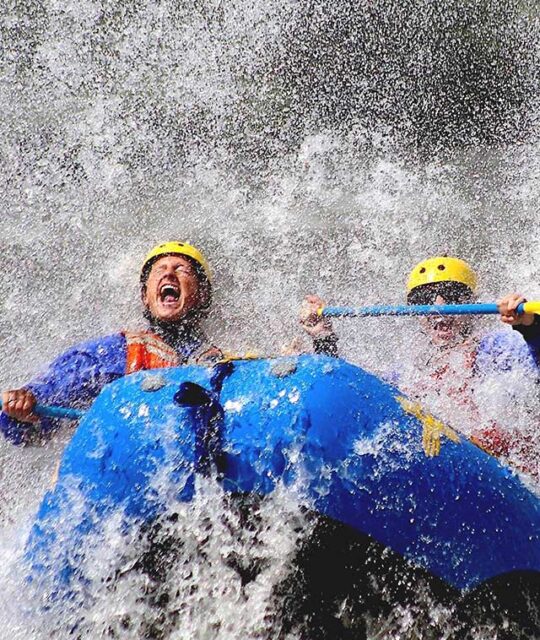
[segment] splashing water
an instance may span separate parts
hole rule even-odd
[[[207,325],[213,340],[227,349],[276,355],[297,336],[296,314],[303,294],[315,291],[334,304],[401,303],[407,273],[423,256],[448,251],[469,260],[479,270],[481,299],[490,300],[513,289],[540,299],[539,243],[540,145],[534,133],[538,118],[539,12],[535,3],[455,0],[438,6],[424,0],[399,3],[219,0],[116,2],[107,0],[6,2],[1,14],[0,142],[2,225],[0,241],[2,388],[20,385],[66,347],[86,338],[139,324],[138,269],[148,246],[173,237],[193,241],[208,254],[215,276],[215,310]],[[177,525],[185,542],[173,571],[194,573],[168,604],[177,621],[170,638],[255,638],[263,631],[266,599],[295,541],[296,513],[282,496],[263,508],[264,556],[270,569],[246,591],[237,572],[222,561],[227,544],[237,556],[254,551],[253,542],[238,524],[219,519],[224,499],[208,489]],[[19,449],[0,443],[2,583],[14,600],[4,599],[0,620],[12,637],[29,637],[16,611],[21,599],[15,569],[31,519],[70,431],[65,431],[44,447]],[[364,319],[337,324],[342,355],[380,374],[413,366],[412,355],[425,344],[414,319]],[[110,591],[96,593],[89,638],[113,628],[118,637],[133,637],[160,612],[136,614],[138,594],[147,588],[142,575],[128,576]],[[478,395],[485,416],[502,415],[508,428],[534,436],[539,395],[529,381],[508,377],[486,381]],[[397,611],[386,637],[428,637],[429,623]],[[136,555],[138,545],[117,541],[111,524],[110,547],[94,560],[102,578],[114,557]],[[204,560],[193,560],[208,518],[219,541],[209,542]],[[431,398],[434,409],[457,427],[463,422],[457,409]]]
[[[13,638],[34,638],[67,637],[73,628],[79,638],[182,638],[237,638],[239,633],[247,637],[264,637],[275,624],[270,606],[275,586],[284,578],[300,536],[309,534],[309,525],[288,493],[278,490],[269,501],[246,500],[240,507],[226,498],[216,484],[203,479],[198,481],[197,496],[191,504],[172,501],[157,525],[143,532],[136,528],[126,536],[125,516],[118,510],[102,523],[101,531],[87,540],[81,570],[85,581],[74,585],[71,600],[54,601],[54,585],[33,591],[27,587],[21,591],[9,625]],[[2,572],[6,588],[1,601],[8,605],[21,586],[20,577],[14,574],[15,562]],[[65,522],[62,535],[68,540],[76,526],[75,522]]]

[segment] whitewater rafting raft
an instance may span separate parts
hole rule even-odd
[[[340,359],[306,355],[267,360],[233,361],[208,367],[190,366],[132,374],[106,387],[82,420],[64,454],[55,486],[45,497],[32,530],[26,553],[33,577],[46,575],[54,580],[57,594],[68,593],[77,573],[86,538],[97,531],[108,514],[121,508],[127,523],[150,523],[166,511],[168,498],[189,502],[194,496],[197,474],[213,475],[228,494],[267,496],[279,486],[288,488],[307,509],[359,536],[455,592],[470,593],[489,584],[524,585],[537,589],[540,572],[540,501],[513,472],[376,377]],[[156,477],[167,477],[170,491],[156,491]],[[69,522],[75,523],[68,540],[58,532]]]

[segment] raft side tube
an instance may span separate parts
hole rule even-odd
[[[192,366],[133,374],[108,386],[96,401],[65,450],[57,487],[41,506],[27,551],[30,560],[38,547],[45,557],[57,542],[50,529],[42,526],[44,521],[70,517],[70,505],[61,494],[68,477],[79,484],[87,510],[101,514],[121,508],[135,521],[149,521],[166,508],[168,498],[192,499],[194,474],[208,472],[208,460],[218,467],[219,480],[225,491],[267,495],[280,483],[289,487],[308,507],[379,542],[456,589],[469,590],[494,577],[517,571],[540,572],[540,501],[505,467],[399,394],[398,390],[355,366],[338,359],[307,355],[294,358],[234,362],[216,387],[215,369]],[[185,383],[196,384],[213,399],[211,408],[181,406],[174,397]],[[84,531],[70,543],[84,547]],[[162,385],[147,383],[159,375]],[[164,491],[163,477],[168,477],[169,489]]]

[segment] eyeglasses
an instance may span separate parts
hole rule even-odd
[[[410,291],[407,297],[407,303],[410,305],[430,305],[434,304],[438,296],[444,299],[446,304],[462,304],[472,302],[474,295],[471,289],[465,285],[461,283],[450,281],[431,283],[419,286]]]

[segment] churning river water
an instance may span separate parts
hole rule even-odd
[[[161,0],[27,0],[5,0],[0,9],[0,344],[0,381],[3,389],[20,385],[71,343],[139,324],[138,270],[147,248],[167,239],[185,239],[202,247],[214,271],[214,310],[206,325],[214,341],[230,350],[279,354],[301,336],[296,319],[302,296],[312,291],[334,304],[401,304],[408,272],[421,258],[446,251],[470,261],[479,273],[481,299],[488,301],[513,290],[540,300],[540,144],[537,137],[539,10],[534,1],[502,3],[491,0],[344,2],[294,0]],[[264,544],[256,548],[233,514],[224,522],[222,497],[210,486],[180,524],[186,543],[179,569],[181,613],[167,638],[261,638],[268,595],[294,546],[299,514],[286,496],[280,496],[261,514]],[[19,449],[0,442],[1,638],[65,637],[70,620],[32,628],[25,616],[30,609],[15,570],[33,516],[69,432],[40,447]],[[414,319],[359,319],[335,321],[343,356],[379,374],[409,361],[421,339]],[[144,586],[128,577],[111,595],[97,594],[87,637],[140,637],[119,622],[124,616],[153,618],[155,610],[141,608],[136,596]],[[486,408],[504,412],[511,429],[533,430],[522,404],[534,403],[517,380],[485,390]],[[241,554],[263,554],[270,566],[263,580],[243,591],[234,571],[219,560],[227,544]],[[411,612],[402,611],[389,630],[372,631],[374,637],[429,638],[429,625],[419,628]],[[111,523],[110,545],[94,558],[97,574],[112,564],[115,550],[129,556]],[[216,534],[203,562],[193,551],[210,521]],[[481,320],[489,329],[497,320]]]

